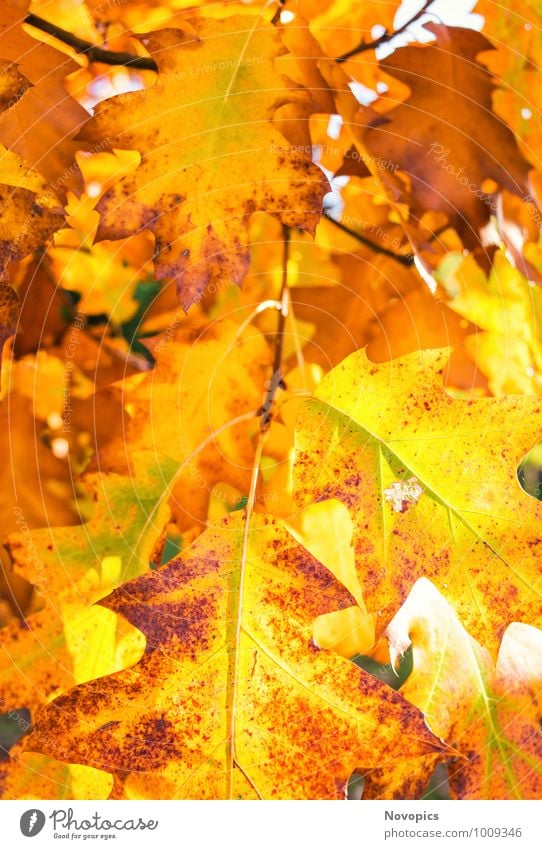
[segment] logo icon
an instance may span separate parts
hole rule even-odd
[[[45,815],[41,810],[35,809],[29,809],[23,813],[20,819],[20,828],[23,835],[29,837],[33,837],[40,833],[44,826],[46,820]]]

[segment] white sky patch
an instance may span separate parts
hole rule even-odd
[[[416,477],[412,477],[406,480],[394,482],[384,490],[384,496],[386,501],[390,502],[394,511],[404,513],[411,506],[416,504],[423,493],[423,489],[420,485]]]
[[[427,13],[414,22],[406,31],[393,40],[392,46],[385,44],[377,49],[377,59],[382,59],[391,54],[394,49],[406,45],[415,40],[423,43],[434,39],[433,35],[423,28],[424,23],[432,22],[465,27],[481,31],[484,21],[483,16],[472,11],[476,4],[477,0],[434,0]],[[395,31],[413,17],[423,4],[420,0],[404,0],[396,13],[394,22]]]

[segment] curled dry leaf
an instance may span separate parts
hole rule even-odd
[[[439,740],[428,731],[419,712],[386,685],[332,652],[320,651],[311,639],[314,618],[355,603],[350,593],[276,522],[262,515],[252,516],[247,552],[243,551],[245,528],[242,515],[230,515],[219,528],[208,530],[181,556],[155,572],[130,582],[102,601],[107,608],[123,615],[146,635],[146,654],[134,668],[79,686],[44,708],[28,746],[52,757],[124,774],[126,795],[194,799],[217,798],[344,798],[348,777],[357,766],[386,765],[392,774],[398,763],[418,759],[434,762],[444,750]]]

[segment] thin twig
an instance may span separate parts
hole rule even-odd
[[[28,24],[53,37],[71,47],[78,53],[86,56],[89,62],[97,62],[114,66],[125,66],[138,70],[151,70],[157,72],[159,67],[151,57],[142,57],[126,52],[117,52],[108,50],[82,39],[54,24],[34,14],[28,14],[24,19],[24,23]]]
[[[371,249],[376,253],[380,253],[390,258],[407,267],[412,267],[414,263],[414,254],[397,254],[381,245],[370,240],[357,231],[353,231],[341,222],[324,213],[324,217],[345,233]]]
[[[275,340],[275,347],[272,373],[264,400],[259,412],[261,416],[260,425],[262,432],[266,431],[271,423],[272,409],[276,393],[279,388],[284,389],[285,385],[282,376],[282,364],[284,344],[284,332],[286,320],[288,313],[289,295],[287,282],[288,278],[287,268],[289,253],[289,228],[283,225],[283,250],[282,279],[280,299],[281,306]]]
[[[335,61],[341,63],[355,55],[369,50],[373,50],[387,43],[405,31],[415,22],[426,13],[429,7],[435,0],[427,0],[419,11],[414,15],[408,21],[395,31],[391,32],[386,31],[378,38],[372,42],[362,43],[355,48],[337,58]]]
[[[284,6],[286,2],[286,0],[278,0],[279,5],[272,19],[271,19],[270,23],[274,25],[280,21],[281,13]]]

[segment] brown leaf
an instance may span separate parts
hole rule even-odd
[[[381,63],[382,69],[409,86],[411,94],[407,100],[372,120],[364,127],[364,112],[358,115],[357,135],[373,156],[398,166],[409,178],[410,190],[403,186],[391,170],[383,170],[382,179],[394,193],[401,192],[401,201],[409,203],[412,216],[419,220],[426,209],[444,212],[469,249],[479,245],[480,233],[492,214],[493,192],[486,190],[485,181],[490,179],[518,196],[529,195],[528,174],[530,166],[521,155],[513,133],[492,110],[492,95],[495,85],[490,74],[477,60],[479,53],[493,48],[484,36],[474,30],[429,23],[425,27],[435,35],[437,41],[426,46],[411,46],[399,49]]]

